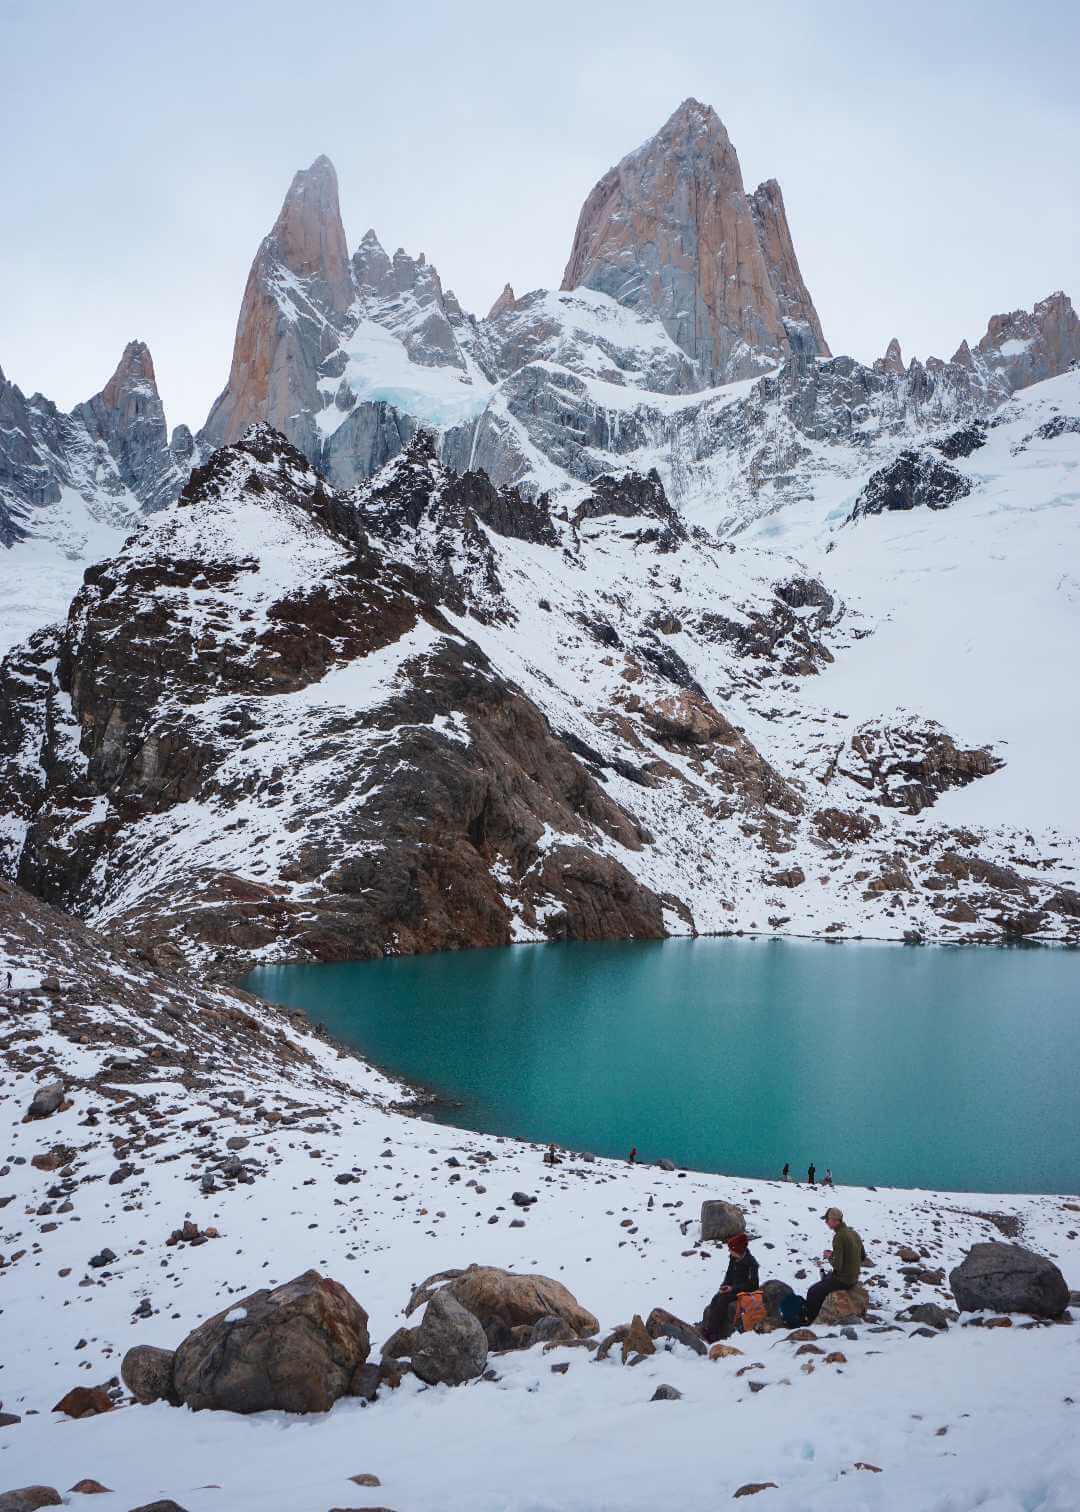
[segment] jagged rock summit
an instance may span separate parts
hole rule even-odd
[[[330,159],[321,155],[306,169],[296,173],[273,228],[261,244],[248,276],[239,317],[228,384],[212,408],[203,433],[212,446],[235,443],[255,421],[266,421],[310,453],[314,443],[314,412],[319,406],[317,371],[319,361],[337,346],[353,296],[351,270],[339,204],[337,176]]]
[[[736,151],[715,109],[687,98],[657,134],[603,175],[584,203],[562,285],[566,291],[584,286],[598,290],[641,312],[658,316],[675,342],[699,365],[704,385],[752,377],[795,352],[816,356],[830,355],[820,322],[798,266],[779,183],[771,179],[747,196]]]

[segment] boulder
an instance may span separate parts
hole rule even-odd
[[[444,1273],[431,1278],[415,1291],[406,1311],[406,1317],[431,1296],[433,1282],[447,1278],[446,1290],[479,1321],[487,1337],[489,1347],[495,1349],[518,1347],[528,1342],[527,1335],[514,1335],[514,1330],[526,1325],[530,1330],[544,1316],[562,1317],[576,1337],[589,1337],[599,1330],[598,1320],[559,1282],[539,1274],[516,1274],[493,1267],[472,1265],[463,1271]]]
[[[745,1217],[744,1210],[735,1204],[720,1200],[707,1200],[702,1203],[701,1216],[701,1237],[703,1241],[725,1241],[734,1234],[745,1232]]]
[[[919,1323],[943,1331],[949,1328],[949,1316],[945,1309],[934,1303],[920,1303],[909,1306],[896,1315],[898,1321]]]
[[[655,1307],[650,1313],[645,1323],[646,1331],[651,1339],[666,1337],[684,1345],[700,1355],[707,1354],[707,1345],[700,1331],[692,1325],[663,1309]]]
[[[76,1386],[69,1391],[57,1402],[52,1410],[75,1419],[106,1413],[113,1409],[113,1403],[104,1387],[92,1387]]]
[[[131,1510],[133,1512],[185,1512],[187,1510],[171,1499],[161,1499],[148,1504],[144,1504]]]
[[[578,1337],[565,1319],[549,1313],[538,1320],[529,1331],[527,1348],[542,1343],[547,1344],[566,1343],[575,1341]]]
[[[832,1292],[826,1297],[814,1323],[820,1326],[833,1326],[842,1325],[864,1318],[869,1308],[869,1297],[865,1288],[860,1285],[855,1285],[849,1289]]]
[[[64,1097],[64,1083],[60,1080],[54,1080],[38,1087],[29,1108],[28,1117],[35,1120],[51,1116],[60,1108]]]
[[[194,1411],[207,1408],[249,1413],[273,1409],[291,1412],[324,1412],[349,1391],[354,1372],[366,1361],[370,1347],[366,1312],[342,1285],[311,1270],[273,1290],[258,1290],[200,1325],[179,1346],[174,1360],[173,1383],[178,1399]]]
[[[149,1345],[139,1345],[127,1350],[121,1365],[121,1378],[136,1400],[143,1404],[150,1404],[159,1400],[165,1400],[178,1405],[173,1380],[175,1352]]]
[[[75,1483],[70,1489],[71,1493],[86,1494],[111,1494],[111,1489],[105,1486],[94,1478],[84,1478]]]
[[[415,1347],[416,1330],[405,1327],[399,1327],[383,1345],[380,1352],[381,1358],[387,1359],[410,1358]]]
[[[423,1380],[430,1384],[458,1385],[482,1375],[487,1363],[487,1339],[483,1328],[475,1316],[458,1302],[448,1288],[435,1293],[428,1303],[422,1320],[417,1330],[412,1362],[414,1372]]]
[[[950,1284],[958,1307],[964,1311],[990,1310],[1002,1313],[1027,1313],[1039,1317],[1059,1317],[1069,1305],[1069,1289],[1060,1270],[1052,1261],[1021,1246],[995,1242],[983,1242],[973,1246],[959,1266],[950,1272]]]
[[[61,1496],[54,1488],[38,1485],[34,1485],[0,1494],[0,1512],[35,1512],[39,1508],[63,1505]]]

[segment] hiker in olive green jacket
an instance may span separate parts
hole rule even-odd
[[[834,1291],[851,1289],[858,1281],[860,1268],[865,1258],[863,1243],[858,1233],[844,1222],[842,1210],[831,1206],[823,1216],[834,1236],[831,1251],[827,1251],[825,1257],[831,1260],[832,1271],[808,1289],[804,1319],[805,1324],[812,1323],[816,1318],[826,1297]]]

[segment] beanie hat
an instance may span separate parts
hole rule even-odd
[[[746,1250],[748,1246],[748,1235],[744,1232],[740,1232],[728,1237],[727,1244],[730,1251],[736,1255],[742,1255]]]
[[[837,1207],[829,1207],[825,1212],[823,1216],[826,1222],[831,1218],[835,1218],[838,1222],[843,1223],[843,1212]]]

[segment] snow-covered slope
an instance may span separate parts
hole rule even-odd
[[[790,512],[805,549],[796,557],[747,532],[726,543],[686,523],[654,475],[598,479],[572,510],[447,471],[424,433],[361,489],[336,495],[284,441],[264,427],[196,473],[182,501],[88,577],[58,647],[46,639],[10,658],[0,677],[0,790],[5,794],[4,871],[50,898],[138,939],[206,960],[325,958],[522,940],[736,930],[920,940],[1075,939],[1080,928],[1080,816],[1072,806],[1073,701],[1022,692],[1008,713],[997,689],[1001,604],[997,558],[1025,560],[1025,593],[1049,594],[1077,530],[1069,489],[1077,460],[1077,382],[1070,377],[1030,391],[996,426],[954,434],[887,467],[846,505],[849,524]],[[1062,678],[1077,632],[1067,581],[1054,611],[1061,645],[1042,664]],[[886,508],[895,467],[911,486],[912,509]],[[910,645],[926,646],[928,662],[895,664]],[[993,531],[987,556],[967,546]]]
[[[109,1383],[132,1344],[174,1347],[193,1325],[249,1293],[314,1267],[344,1284],[369,1313],[373,1357],[401,1322],[413,1285],[432,1273],[477,1262],[557,1277],[608,1329],[656,1306],[695,1321],[722,1277],[723,1247],[698,1242],[701,1200],[720,1197],[745,1206],[763,1275],[805,1286],[826,1246],[821,1190],[568,1156],[555,1174],[543,1166],[540,1147],[431,1124],[398,1110],[409,1093],[264,1003],[162,974],[0,883],[0,1392],[3,1410],[22,1419],[0,1429],[0,1488],[46,1483],[64,1491],[89,1475],[111,1489],[94,1504],[121,1512],[169,1497],[189,1512],[310,1512],[312,1508],[390,1506],[404,1512],[651,1512],[659,1505],[709,1512],[749,1483],[774,1482],[761,1505],[791,1512],[832,1506],[854,1512],[1073,1512],[1080,1465],[1076,1428],[1076,1326],[953,1327],[930,1338],[893,1319],[913,1300],[951,1305],[946,1282],[917,1280],[912,1270],[949,1272],[973,1242],[1011,1238],[1054,1258],[1071,1284],[1080,1274],[1079,1200],[838,1187],[833,1194],[866,1241],[873,1321],[846,1338],[819,1326],[816,1356],[778,1333],[734,1339],[742,1354],[712,1363],[673,1343],[633,1368],[565,1345],[491,1356],[494,1379],[426,1389],[413,1375],[369,1404],[346,1397],[324,1416],[236,1415],[132,1404],[76,1422],[50,1412],[71,1386]],[[61,1075],[67,1104],[48,1119],[23,1120],[36,1088]],[[166,1242],[187,1220],[220,1236],[194,1246]],[[520,1189],[538,1199],[522,1218],[511,1196]],[[683,1393],[680,1401],[651,1401],[661,1382]],[[380,1488],[360,1490],[349,1477],[377,1475]],[[901,1244],[921,1253],[905,1270]]]

